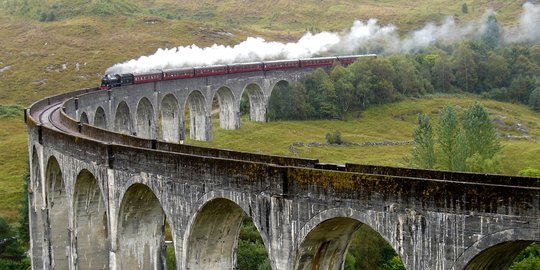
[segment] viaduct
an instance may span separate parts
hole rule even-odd
[[[506,269],[516,254],[533,242],[540,241],[540,178],[531,178],[421,170],[351,164],[340,165],[322,164],[316,160],[264,155],[178,144],[184,137],[185,108],[189,108],[189,137],[199,140],[212,139],[211,111],[213,97],[218,96],[220,128],[237,129],[240,125],[239,114],[240,98],[245,90],[249,95],[251,121],[265,121],[268,101],[276,84],[298,80],[311,70],[298,68],[285,71],[272,71],[222,75],[151,83],[115,88],[111,90],[85,89],[43,99],[30,106],[24,113],[28,128],[31,177],[28,189],[32,269],[166,269],[165,250],[165,227],[170,227],[178,269],[235,269],[237,240],[242,219],[249,215],[261,235],[273,269],[341,269],[351,236],[360,226],[369,226],[377,232],[393,247],[408,269]]]

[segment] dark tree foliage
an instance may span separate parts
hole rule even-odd
[[[462,13],[463,13],[467,14],[468,12],[468,7],[467,3],[463,3],[462,6]]]
[[[412,159],[412,165],[416,167],[425,168],[429,169],[434,168],[436,160],[435,155],[433,130],[431,125],[429,116],[425,114],[418,114],[418,126],[414,129],[413,133],[413,137],[415,144],[413,148]]]
[[[347,256],[346,259],[346,265],[347,269],[368,270],[388,269],[395,270],[400,270],[405,269],[399,257],[393,249],[383,237],[367,225],[362,225],[354,235],[347,252],[354,257],[354,268],[347,264]],[[353,261],[349,259],[349,264]]]
[[[242,270],[262,270],[271,269],[267,252],[261,237],[252,220],[246,217],[243,221],[240,232],[237,250],[237,269]]]
[[[529,98],[529,106],[534,110],[537,112],[540,112],[540,87],[538,87],[532,92]]]
[[[515,258],[513,263],[508,270],[533,270],[540,269],[540,243],[537,242],[530,245]]]
[[[500,26],[498,22],[494,13],[491,13],[487,18],[487,20],[485,24],[484,23],[485,28],[483,30],[481,34],[481,39],[489,48],[493,49],[499,46],[501,37]]]

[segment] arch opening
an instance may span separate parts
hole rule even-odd
[[[115,131],[125,134],[127,134],[131,135],[132,126],[131,121],[130,111],[128,106],[126,102],[122,100],[118,105],[115,115],[114,126]]]
[[[160,138],[166,141],[171,142],[178,142],[183,139],[183,134],[181,134],[181,127],[180,123],[182,118],[180,113],[179,106],[178,102],[174,95],[168,93],[163,99],[161,103],[160,110],[159,118],[160,134]]]
[[[397,266],[397,269],[405,269],[399,257],[394,250],[382,237],[382,236],[365,224],[355,219],[344,217],[337,217],[323,221],[313,228],[305,237],[297,250],[294,269],[385,269],[394,269],[392,268],[384,268],[390,265]]]
[[[161,206],[157,198],[150,188],[141,184],[134,184],[128,188],[121,202],[118,223],[118,233],[117,242],[118,250],[117,264],[119,269],[167,269],[166,263],[165,232],[165,215]]]
[[[155,124],[154,121],[154,112],[153,107],[150,101],[146,98],[142,98],[139,102],[137,107],[136,114],[136,135],[140,137],[150,139],[154,137],[153,132]]]
[[[242,208],[235,203],[227,199],[219,199],[215,199],[205,204],[198,212],[192,224],[187,241],[187,253],[186,257],[187,269],[257,269],[264,266],[270,270],[270,261],[262,239],[256,227],[251,219],[247,218]]]
[[[232,92],[229,88],[225,87],[220,87],[214,96],[212,103],[212,115],[219,115],[219,127],[223,129],[232,130],[239,128],[239,110],[235,108],[234,96]]]
[[[483,270],[492,269],[496,270],[515,269],[539,269],[536,267],[540,267],[540,243],[538,242],[518,240],[519,241],[507,241],[490,247],[484,250],[477,255],[465,266],[464,270],[470,270],[474,269]]]
[[[87,170],[83,170],[78,174],[74,190],[74,213],[75,243],[77,258],[76,262],[78,269],[107,269],[109,265],[107,248],[106,248],[108,236],[106,207],[97,181],[93,175]]]
[[[107,124],[106,115],[104,110],[100,105],[96,110],[94,117],[94,126],[105,129],[107,128]]]
[[[260,86],[254,83],[251,83],[246,86],[242,94],[240,107],[242,112],[245,114],[249,111],[250,119],[251,121],[262,122],[266,122],[266,106],[264,94]]]
[[[307,119],[307,111],[305,99],[305,93],[300,85],[292,85],[287,81],[282,80],[275,84],[270,95],[268,109],[268,121],[290,120]]]
[[[82,114],[81,114],[79,122],[85,124],[89,124],[89,119],[86,113],[87,112],[82,112]]]
[[[205,99],[203,95],[200,91],[192,91],[188,97],[186,103],[184,107],[185,112],[185,118],[189,123],[189,129],[190,139],[195,140],[207,141],[211,139],[210,133],[211,123],[207,116]]]
[[[30,230],[31,242],[31,257],[32,265],[37,269],[42,269],[44,264],[43,255],[43,251],[44,245],[43,236],[45,232],[44,227],[44,216],[42,210],[44,206],[42,187],[41,171],[36,148],[34,146],[32,152],[31,182],[29,183],[29,187],[33,192],[28,192],[29,212],[29,219],[33,222],[30,222],[31,226]]]
[[[69,261],[67,256],[69,245],[68,232],[69,234],[68,209],[69,209],[67,196],[61,170],[58,162],[55,157],[51,157],[48,162],[46,172],[46,186],[47,184],[46,203],[49,214],[50,232],[49,230],[51,251],[50,258],[52,268],[57,269],[68,269],[68,265]]]
[[[167,219],[166,218],[164,226],[165,238],[165,246],[166,264],[167,270],[172,270],[177,269],[176,255],[174,242],[174,238],[172,234],[172,230],[169,223]]]

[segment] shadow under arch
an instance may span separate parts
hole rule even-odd
[[[78,175],[75,183],[73,200],[74,206],[74,220],[75,244],[77,257],[76,264],[78,269],[107,269],[109,265],[107,245],[108,236],[107,225],[107,210],[103,195],[95,176],[84,168]]]
[[[107,127],[107,122],[106,115],[104,109],[100,106],[99,105],[95,112],[93,125],[100,128],[106,129]]]
[[[69,225],[68,218],[68,199],[64,181],[61,169],[57,159],[53,156],[51,156],[48,161],[46,171],[46,177],[45,181],[46,185],[46,203],[49,214],[48,221],[49,219],[50,251],[49,258],[53,269],[68,269],[68,265],[69,261],[67,256],[69,244],[68,233]]]
[[[181,126],[182,116],[180,112],[179,104],[177,99],[174,95],[169,93],[163,97],[160,108],[159,119],[159,137],[165,141],[177,143],[184,138],[181,132]]]
[[[461,269],[468,270],[477,269],[481,270],[488,269],[507,269],[513,262],[516,256],[528,246],[535,242],[540,242],[540,235],[537,231],[529,229],[510,229],[488,235],[480,239],[464,251],[451,268],[456,270]]]
[[[233,92],[227,87],[223,86],[218,89],[214,95],[213,100],[213,104],[216,97],[218,102],[219,108],[219,118],[220,128],[225,129],[232,130],[240,128],[239,117],[239,107],[236,106],[235,98]]]
[[[136,135],[143,138],[152,139],[153,137],[153,132],[155,124],[154,117],[154,110],[153,106],[148,98],[144,97],[139,100],[137,105],[136,114],[136,122],[135,126],[136,128]]]
[[[117,244],[118,249],[117,264],[117,269],[167,269],[165,255],[165,214],[159,201],[153,191],[147,185],[137,183],[130,186],[123,195],[119,210]]]
[[[335,208],[323,211],[309,220],[301,230],[298,236],[295,249],[289,269],[341,269],[344,265],[346,253],[352,240],[353,234],[362,226],[367,226],[374,232],[381,236],[395,251],[396,248],[387,238],[376,230],[375,224],[371,224],[368,215],[349,208]]]
[[[249,100],[249,112],[251,121],[262,122],[266,122],[266,99],[263,91],[261,87],[256,83],[248,83],[244,88],[242,92],[241,97],[246,93]],[[242,98],[240,98],[240,102],[242,102]],[[239,108],[241,105],[239,103]]]
[[[89,119],[87,114],[85,113],[87,112],[82,112],[82,114],[81,114],[79,122],[83,124],[89,124]]]
[[[268,102],[268,113],[267,117],[268,121],[280,120],[301,119],[306,118],[306,113],[305,109],[303,105],[305,102],[303,97],[294,92],[294,91],[290,86],[290,82],[286,80],[280,80],[274,84],[271,90]]]
[[[28,193],[30,227],[30,233],[31,239],[30,243],[31,259],[32,266],[36,269],[43,269],[45,263],[43,259],[43,251],[45,243],[43,242],[45,232],[44,228],[45,224],[44,214],[42,210],[45,206],[43,198],[43,190],[42,192],[43,185],[41,173],[40,163],[36,148],[34,145],[32,149],[31,174],[32,178],[29,184],[29,190],[33,191]]]
[[[210,132],[211,124],[207,118],[206,105],[206,100],[203,94],[199,90],[195,90],[191,92],[186,100],[184,107],[189,109],[189,123],[190,139],[196,140],[207,141],[211,139]]]
[[[131,135],[132,126],[131,119],[130,111],[129,107],[125,101],[121,101],[118,105],[115,113],[114,126],[114,130],[121,133]]]
[[[237,261],[235,250],[236,250],[242,222],[247,212],[233,198],[212,192],[205,195],[200,201],[204,202],[196,208],[196,213],[192,216],[186,229],[186,234],[184,238],[185,256],[185,269],[235,269]],[[269,254],[268,249],[268,241],[266,235],[261,233],[260,225],[257,220],[253,219],[253,223],[260,235],[267,255]]]

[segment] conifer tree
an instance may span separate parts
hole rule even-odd
[[[418,117],[418,127],[415,129],[413,134],[415,145],[413,149],[412,160],[412,165],[420,167],[429,169],[434,168],[435,164],[435,159],[434,144],[432,126],[431,127],[429,116],[425,114],[420,114]]]
[[[464,154],[462,150],[460,138],[462,138],[460,131],[458,118],[455,110],[453,106],[445,106],[442,110],[440,115],[439,124],[437,128],[437,140],[440,145],[441,153],[440,161],[443,169],[452,170],[463,170],[464,158]]]
[[[467,145],[467,156],[471,157],[477,153],[483,160],[491,159],[501,148],[495,129],[489,117],[487,110],[479,102],[475,102],[472,106],[465,111],[463,117],[463,126],[465,138],[464,138]]]

